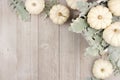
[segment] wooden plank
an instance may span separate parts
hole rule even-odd
[[[85,50],[88,46],[88,44],[86,40],[85,40],[83,36],[81,36],[80,39],[80,60],[81,66],[80,64],[81,69],[79,70],[81,70],[80,75],[80,80],[87,80],[85,79],[92,76],[91,70],[92,72],[92,66],[95,58],[90,56],[84,56]]]
[[[0,0],[0,28],[2,25],[2,0]]]
[[[18,80],[38,80],[38,20],[37,16],[32,16],[31,18],[31,22],[25,22],[19,21],[20,19],[18,20],[17,37],[17,59],[18,57],[17,68]]]
[[[79,52],[80,48],[79,50],[80,46],[80,40],[79,42],[80,38],[80,34],[76,34],[72,32],[68,31],[69,24],[70,22],[67,23],[63,25],[61,25],[60,30],[60,80],[80,80],[80,52],[79,54],[80,50]],[[61,3],[65,5],[67,3],[63,0],[60,0]]]
[[[79,42],[79,38],[80,36],[71,32],[68,31],[68,27],[67,26],[69,25],[65,25],[61,27],[60,32],[61,32],[60,35],[60,80],[80,80],[80,58],[79,49],[80,47]]]
[[[12,12],[8,5],[8,0],[0,0],[0,80],[84,80],[88,77],[92,76],[91,70],[92,68],[93,63],[95,59],[94,57],[86,57],[84,56],[84,52],[86,48],[88,45],[84,38],[80,34],[76,34],[68,31],[69,21],[65,24],[60,26],[56,25],[50,20],[48,18],[44,19],[44,14],[42,14],[38,17],[39,16],[31,16],[31,22],[24,22],[19,19],[16,19],[16,13]],[[119,80],[120,78],[119,76],[115,77],[115,76],[108,78],[108,80]],[[65,0],[60,0],[61,4],[66,4]]]
[[[0,80],[16,80],[17,76],[16,75],[16,69],[17,61],[16,46],[16,17],[14,13],[13,14],[9,8],[8,1],[9,0],[0,0]]]
[[[38,67],[39,69],[38,65],[39,67],[38,59],[39,61],[38,57],[39,59],[38,52],[38,47],[39,45],[38,40],[39,38],[38,33],[39,35],[38,31],[39,33],[38,26],[39,22],[38,21],[38,16],[32,16],[31,19],[31,80],[40,80],[38,78],[39,74],[38,76],[39,71]]]
[[[30,74],[31,76],[30,69],[31,64],[30,61],[30,57],[31,59],[30,53],[32,53],[28,50],[31,49],[30,36],[31,36],[30,33],[30,29],[31,25],[30,27],[30,22],[25,22],[19,21],[19,20],[18,18],[18,22],[17,26],[18,24],[17,29],[17,56],[18,60],[17,65],[17,72],[18,80],[30,80]]]
[[[47,18],[44,17],[44,13],[43,15],[40,15],[39,20],[39,80],[59,80],[59,28],[57,24],[56,26],[53,22],[52,24],[52,21]]]

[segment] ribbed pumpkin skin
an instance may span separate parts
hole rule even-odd
[[[104,40],[108,43],[113,46],[119,47],[120,45],[120,22],[116,22],[112,24],[104,30],[103,35]]]
[[[101,79],[105,79],[109,77],[110,77],[110,76],[113,72],[113,67],[111,63],[109,61],[101,59],[97,59],[99,60],[96,60],[93,66],[93,71],[92,69],[93,73],[93,74],[96,78]]]
[[[59,24],[64,24],[66,22],[70,15],[70,12],[68,8],[67,7],[60,4],[56,5],[54,5],[50,11],[50,19],[54,22],[52,23]]]
[[[40,14],[43,10],[45,6],[45,1],[43,0],[26,0],[25,5],[27,11],[31,14],[35,14],[36,15]]]
[[[113,15],[118,16],[120,16],[120,0],[109,0],[108,2],[108,6],[110,10],[113,14]]]
[[[112,14],[107,7],[106,7],[99,5],[98,6],[91,8],[89,12],[88,11],[87,20],[90,26],[91,27],[95,29],[104,29],[111,24],[112,20]]]

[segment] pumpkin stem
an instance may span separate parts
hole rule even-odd
[[[120,33],[120,30],[116,29],[113,30],[115,31],[113,32]]]
[[[98,17],[99,21],[100,20],[103,18],[100,14]]]
[[[102,72],[106,71],[102,68],[101,71]]]
[[[62,16],[62,13],[60,12],[59,11],[58,16]]]
[[[115,29],[114,28],[114,32],[117,32],[119,30]]]
[[[36,6],[36,3],[32,3],[32,6]]]
[[[65,16],[60,12],[59,11],[58,16],[60,16],[67,17]]]

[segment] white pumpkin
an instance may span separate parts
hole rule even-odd
[[[93,66],[93,70],[91,71],[93,71],[93,75],[97,78],[100,79],[104,79],[109,77],[113,72],[113,67],[111,63],[109,61],[101,59],[97,59],[99,60],[96,60]]]
[[[108,6],[111,12],[116,16],[120,16],[120,0],[109,0],[108,2]]]
[[[120,22],[116,22],[112,24],[104,30],[103,35],[103,39],[108,43],[113,46],[117,46],[116,47],[120,46]]]
[[[68,6],[73,9],[78,9],[77,6],[77,2],[80,1],[82,1],[80,0],[66,0]],[[88,1],[86,0],[82,0],[83,1]]]
[[[43,0],[26,0],[25,5],[27,11],[31,14],[36,14],[36,15],[41,13],[43,10],[45,6],[45,1]]]
[[[88,14],[87,16],[87,20],[90,26],[91,27],[95,29],[103,29],[110,25],[112,21],[112,14],[107,7],[106,7],[99,5],[98,6],[91,8],[91,9]]]
[[[52,23],[58,24],[62,24],[66,22],[69,17],[70,13],[68,8],[60,4],[56,5],[54,5],[50,11],[50,19],[54,22]]]

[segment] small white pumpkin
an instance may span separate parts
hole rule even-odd
[[[54,22],[52,23],[58,24],[62,24],[66,22],[69,17],[70,13],[68,8],[60,4],[56,5],[54,5],[50,11],[50,19]]]
[[[112,21],[112,14],[107,7],[106,7],[99,5],[98,6],[91,8],[91,9],[88,14],[87,16],[87,20],[90,26],[91,27],[95,29],[103,29],[110,25]]]
[[[109,0],[108,2],[108,6],[111,12],[116,16],[120,16],[120,0]]]
[[[68,6],[72,9],[78,9],[77,6],[77,2],[82,0],[66,0]],[[86,1],[88,0],[84,0],[82,1]]]
[[[27,11],[31,14],[36,14],[36,15],[41,13],[43,10],[45,6],[45,1],[43,0],[26,0],[25,5]]]
[[[108,43],[113,46],[117,46],[116,47],[120,46],[120,22],[116,22],[112,24],[104,30],[103,35],[103,39]]]
[[[97,78],[100,79],[104,79],[109,77],[113,72],[113,67],[111,63],[109,61],[101,59],[97,59],[99,60],[96,60],[93,66],[93,70],[91,71],[93,71],[93,75]]]

